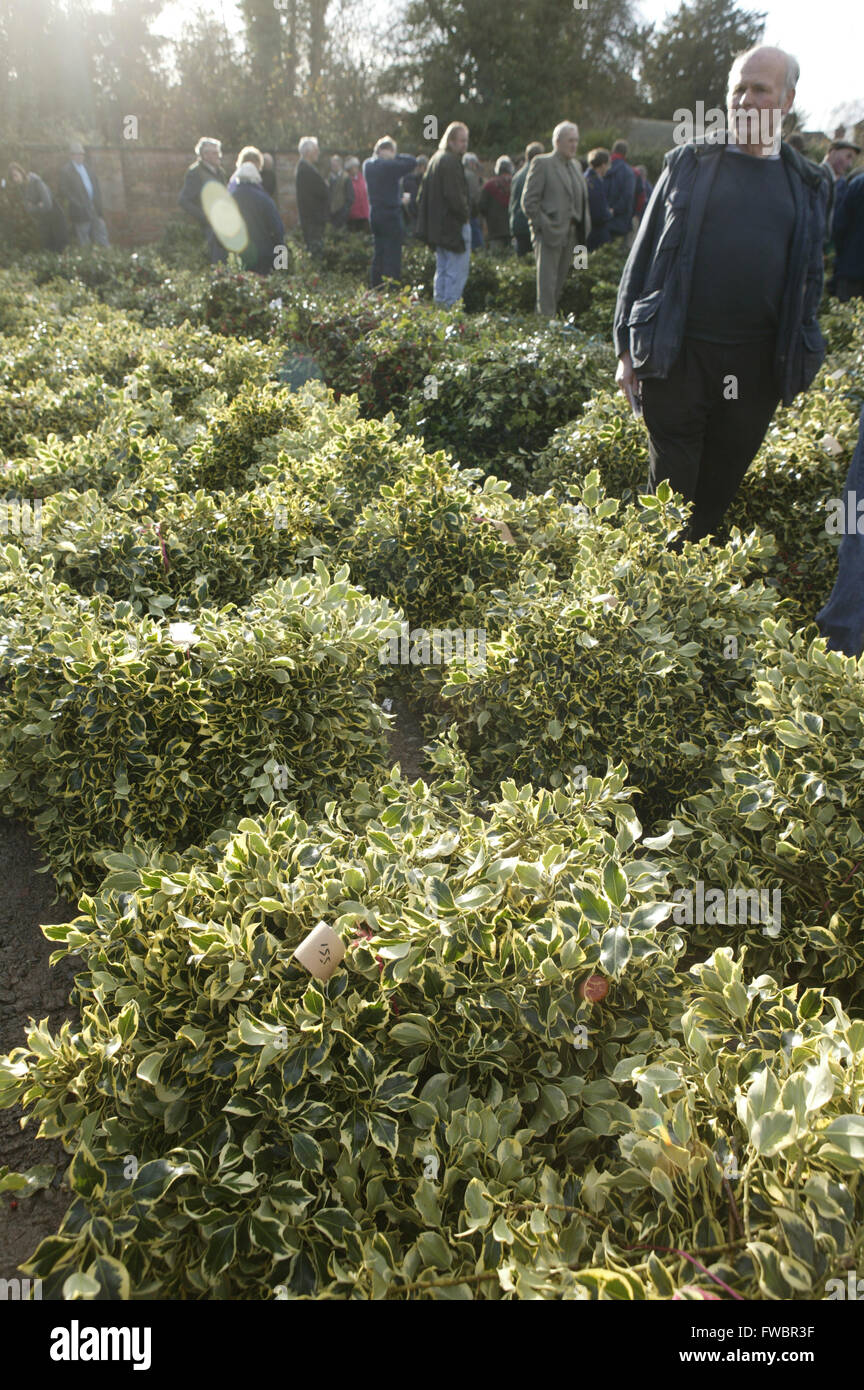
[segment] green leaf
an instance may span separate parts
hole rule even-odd
[[[608,902],[589,889],[583,889],[576,894],[583,914],[590,922],[601,925],[608,923],[610,916],[610,906]]]
[[[292,1135],[292,1146],[295,1157],[300,1166],[308,1171],[319,1172],[323,1171],[323,1155],[320,1146],[312,1136],[306,1133],[299,1132]]]
[[[144,1163],[139,1169],[130,1186],[130,1192],[136,1201],[147,1203],[153,1202],[165,1192],[171,1184],[179,1178],[193,1172],[191,1165],[183,1163],[177,1164],[165,1159],[156,1159]]]
[[[441,1225],[442,1215],[438,1199],[438,1192],[433,1183],[423,1177],[419,1181],[413,1197],[414,1204],[427,1225],[437,1227]]]
[[[621,907],[626,899],[628,890],[626,876],[614,862],[610,861],[605,867],[603,875],[604,893],[615,907]]]
[[[233,1223],[219,1227],[208,1235],[206,1248],[202,1262],[203,1273],[214,1282],[218,1275],[232,1264],[236,1257],[236,1227]]]
[[[424,1267],[431,1267],[446,1271],[452,1267],[454,1258],[452,1250],[437,1231],[423,1231],[417,1240],[416,1246]]]
[[[751,1141],[759,1153],[766,1157],[770,1157],[794,1143],[797,1137],[797,1127],[794,1114],[788,1111],[776,1110],[762,1114],[756,1121],[750,1133]]]
[[[631,958],[631,944],[628,932],[624,927],[615,927],[607,930],[604,934],[601,941],[600,964],[605,972],[614,977],[622,972]]]
[[[88,1267],[87,1274],[98,1283],[100,1292],[97,1296],[100,1301],[125,1301],[131,1298],[131,1280],[127,1268],[119,1259],[102,1254]]]
[[[135,1073],[138,1079],[155,1086],[158,1081],[161,1068],[165,1059],[165,1053],[154,1052],[149,1054],[139,1063]]]
[[[831,1143],[855,1160],[864,1160],[864,1116],[853,1114],[846,1114],[834,1119],[823,1129],[819,1131],[820,1137],[830,1139]]]
[[[63,1299],[70,1301],[82,1299],[88,1300],[96,1297],[102,1291],[98,1280],[82,1272],[75,1272],[67,1277],[63,1284]]]
[[[81,1196],[89,1201],[104,1195],[107,1182],[107,1175],[86,1147],[82,1146],[75,1154],[70,1165],[69,1174],[70,1186]]]
[[[335,1244],[343,1244],[346,1233],[356,1229],[356,1221],[346,1209],[339,1207],[329,1207],[315,1213],[312,1217],[312,1224],[325,1235]]]
[[[493,1213],[492,1205],[483,1194],[483,1186],[479,1178],[473,1178],[466,1188],[464,1204],[468,1219],[463,1230],[467,1233],[485,1229],[490,1223]]]

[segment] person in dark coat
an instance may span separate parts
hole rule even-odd
[[[34,172],[25,170],[20,163],[12,162],[9,166],[10,181],[19,191],[25,206],[38,225],[42,249],[59,252],[67,246],[69,239],[68,227],[62,208],[42,179]]]
[[[428,158],[424,155],[418,155],[415,168],[402,179],[402,196],[403,214],[407,237],[416,236],[417,210],[417,202],[423,177],[428,164]]]
[[[653,186],[649,180],[646,167],[642,165],[633,166],[637,179],[634,215],[640,224],[653,190]]]
[[[545,146],[540,142],[531,142],[525,149],[524,162],[514,175],[511,185],[509,207],[510,230],[515,242],[517,255],[521,258],[531,255],[532,247],[530,225],[521,205],[521,200],[525,182],[533,159],[545,152]]]
[[[104,219],[100,185],[97,176],[86,164],[84,148],[80,142],[74,141],[69,145],[70,161],[62,168],[59,178],[59,193],[67,201],[67,215],[79,244],[83,245],[94,244],[107,247],[109,243],[107,229]]]
[[[637,178],[635,172],[626,159],[628,148],[626,141],[618,140],[613,144],[609,170],[605,177],[605,192],[612,216],[608,224],[610,239],[626,236],[632,231],[637,189]]]
[[[261,181],[263,190],[276,202],[277,200],[277,184],[274,159],[273,155],[265,152],[262,157]]]
[[[834,224],[834,238],[836,249],[834,281],[834,292],[841,301],[864,297],[864,174],[859,174],[850,181],[842,202],[836,212]]]
[[[322,255],[324,236],[330,213],[329,186],[316,167],[319,156],[319,145],[316,137],[302,137],[298,145],[299,161],[296,171],[296,201],[301,228],[306,246],[313,258],[318,259]]]
[[[336,230],[344,230],[354,201],[354,191],[350,176],[344,169],[342,158],[338,155],[332,155],[330,161],[330,173],[328,181],[329,211],[331,223]]]
[[[510,222],[509,211],[511,186],[514,170],[512,159],[502,155],[496,162],[494,176],[482,185],[479,202],[479,212],[485,220],[487,233],[486,240],[492,253],[498,255],[508,253],[510,246]]]
[[[271,274],[275,267],[276,248],[284,245],[285,233],[281,217],[273,200],[262,188],[261,172],[252,160],[239,165],[236,170],[236,184],[233,195],[244,221],[249,241],[241,254],[244,268],[265,276]]]
[[[213,230],[202,203],[202,191],[207,183],[214,181],[224,186],[226,181],[221,165],[221,143],[212,137],[201,137],[195,147],[196,160],[187,169],[178,201],[179,206],[199,224],[205,234],[208,252],[212,263],[226,260],[226,253]]]
[[[832,230],[834,222],[842,207],[848,188],[848,177],[856,158],[861,152],[860,147],[849,141],[839,139],[832,141],[820,166],[830,190],[828,216],[829,241],[832,237]]]
[[[373,156],[363,163],[363,173],[370,205],[370,222],[374,240],[374,248],[370,274],[370,287],[375,288],[385,279],[400,280],[403,233],[403,221],[401,180],[415,169],[417,161],[415,156],[397,153],[396,144],[392,137],[384,136],[376,144]]]
[[[482,249],[484,243],[479,210],[479,204],[483,181],[480,162],[476,154],[467,152],[462,156],[469,196],[471,239],[471,251]]]
[[[610,165],[609,151],[599,147],[589,152],[586,179],[589,195],[589,206],[592,229],[586,243],[589,252],[611,241],[609,225],[612,215],[609,206],[604,185],[604,181]]]
[[[436,152],[431,159],[422,183],[418,203],[417,237],[436,250],[436,269],[433,285],[433,299],[437,303],[449,308],[460,300],[469,273],[471,248],[470,203],[462,157],[467,148],[469,131],[463,122],[452,122],[444,132]]]
[[[726,143],[691,141],[670,150],[622,274],[614,320],[614,342],[619,361],[616,379],[632,404],[641,401],[649,438],[649,492],[665,479],[694,506],[686,538],[695,541],[716,531],[764,437],[780,400],[787,405],[812,383],[826,352],[817,317],[823,286],[823,247],[828,191],[818,168],[781,140],[780,115],[790,111],[800,70],[795,59],[778,48],[761,46],[737,58],[730,73]],[[752,128],[768,122],[764,133]]]
[[[864,408],[859,417],[858,441],[845,482],[842,495],[843,537],[839,550],[837,580],[828,601],[816,617],[816,621],[830,649],[839,650],[849,656],[859,657],[864,651],[864,517],[858,509],[864,500]]]

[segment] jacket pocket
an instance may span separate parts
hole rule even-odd
[[[642,368],[647,364],[651,356],[656,328],[658,312],[664,296],[664,289],[659,289],[633,302],[628,319],[630,354],[634,368]]]
[[[690,202],[690,191],[674,187],[668,194],[664,204],[664,218],[654,255],[676,248],[680,244],[683,234]]]

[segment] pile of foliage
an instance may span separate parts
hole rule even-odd
[[[776,917],[741,923],[739,911],[724,927],[735,950],[747,946],[748,959],[757,970],[781,970],[784,978],[816,986],[829,984],[857,1002],[864,987],[864,960],[860,932],[864,906],[864,663],[827,650],[819,639],[790,631],[786,624],[768,619],[756,645],[757,663],[744,726],[724,745],[718,757],[719,774],[702,793],[688,798],[676,809],[668,855],[676,882],[687,889],[697,880],[724,893],[730,887],[778,896]],[[706,914],[708,922],[692,926],[691,946],[705,950],[716,937],[718,917]]]
[[[579,414],[591,394],[614,374],[614,359],[611,349],[564,326],[546,325],[542,328],[507,332],[491,344],[482,343],[459,356],[434,365],[434,391],[415,389],[407,399],[408,427],[420,431],[430,448],[450,448],[460,459],[492,466],[498,475],[524,481],[536,454],[540,453],[556,429]],[[492,320],[480,319],[481,330],[492,329]]]
[[[608,758],[627,761],[635,785],[644,793],[644,814],[654,817],[710,770],[717,748],[739,720],[761,622],[775,610],[776,594],[760,582],[745,583],[760,554],[770,553],[769,543],[736,534],[722,549],[705,541],[682,554],[672,545],[685,520],[664,483],[655,497],[641,497],[612,523],[620,503],[603,497],[596,474],[589,476],[581,496],[583,516],[571,573],[563,579],[550,570],[533,572],[528,563],[516,584],[488,611],[500,617],[503,631],[488,647],[485,669],[453,662],[442,693],[477,776],[486,787],[511,774],[554,787],[579,766],[596,776]]]
[[[168,850],[188,844],[274,796],[274,769],[284,769],[275,786],[302,805],[314,804],[324,786],[336,792],[364,773],[379,777],[386,772],[386,717],[375,700],[379,648],[398,627],[391,607],[350,586],[346,569],[331,576],[319,560],[312,575],[279,581],[260,591],[246,608],[198,609],[192,623],[136,616],[129,605],[79,599],[54,582],[50,568],[28,567],[24,552],[10,545],[4,552],[4,587],[14,593],[5,605],[0,663],[0,785],[4,793],[4,812],[24,816],[32,826],[59,887],[76,890],[99,883],[102,850],[121,848],[130,837],[150,838]]]
[[[612,349],[581,331],[608,312],[619,248],[594,255],[580,285],[592,294],[576,328],[514,314],[511,299],[533,291],[533,266],[475,257],[473,314],[432,308],[415,292],[359,295],[334,263],[318,278],[293,246],[295,273],[258,277],[186,266],[178,246],[31,260],[31,275],[0,275],[3,506],[40,504],[36,529],[0,549],[0,782],[6,811],[31,825],[61,891],[81,894],[76,921],[43,929],[78,965],[79,1024],[35,1025],[0,1066],[0,1097],[68,1149],[72,1207],[25,1267],[51,1298],[313,1298],[814,1298],[860,1254],[864,1023],[844,1012],[861,1002],[862,664],[828,653],[780,592],[812,611],[832,580],[834,547],[818,511],[840,490],[864,393],[859,309],[832,304],[825,318],[831,356],[813,390],[779,415],[725,540],[680,547],[687,511],[667,489],[643,498],[645,432],[612,389]],[[385,654],[407,623],[485,632],[484,658],[394,668]],[[408,783],[392,765],[382,698],[392,693],[426,716],[428,780]],[[748,894],[783,886],[779,924],[680,913],[696,886]],[[322,921],[340,935],[347,955],[327,983],[311,979],[292,953]],[[0,1176],[0,1191],[33,1191],[40,1169]],[[424,285],[431,258],[406,248],[411,284]]]
[[[180,857],[139,847],[108,857],[109,876],[75,921],[45,929],[49,938],[80,957],[81,1027],[39,1025],[0,1065],[0,1105],[25,1096],[44,1132],[68,1144],[73,1201],[58,1235],[44,1240],[25,1268],[44,1283],[44,1297],[315,1298],[668,1298],[693,1283],[692,1259],[743,1297],[813,1297],[853,1247],[862,1205],[845,1181],[857,1168],[864,1124],[846,1096],[864,1068],[864,1029],[813,990],[800,997],[720,951],[688,976],[677,970],[684,937],[667,926],[666,881],[642,846],[619,768],[589,782],[582,793],[505,786],[485,818],[457,803],[464,779],[438,798],[421,782],[389,781],[376,796],[363,786],[316,821],[274,810]],[[348,954],[328,983],[311,979],[292,957],[301,940],[323,919],[342,938]],[[740,1207],[728,1178],[730,1155],[739,1156],[745,1180]],[[598,1002],[579,991],[591,977],[609,991]]]

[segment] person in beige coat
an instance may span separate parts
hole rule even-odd
[[[576,246],[586,246],[591,227],[587,184],[576,156],[579,140],[578,126],[571,122],[561,122],[553,133],[553,153],[537,156],[532,163],[522,192],[522,208],[530,225],[537,270],[537,313],[554,319]]]

